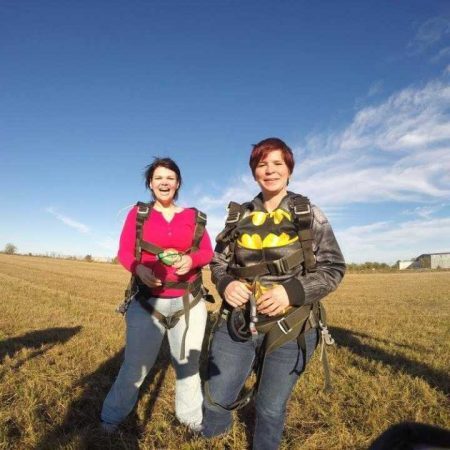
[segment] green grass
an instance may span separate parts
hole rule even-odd
[[[118,371],[122,358],[124,322],[114,309],[121,299],[129,275],[122,268],[115,265],[19,256],[0,255],[0,285],[2,296],[2,312],[0,322],[0,448],[80,449],[84,448],[245,449],[248,445],[248,426],[253,418],[251,407],[241,412],[231,432],[223,438],[210,441],[192,437],[186,429],[178,424],[174,415],[174,372],[168,361],[167,345],[163,346],[158,362],[143,387],[138,406],[117,435],[106,437],[98,430],[98,418],[102,402]],[[339,289],[326,300],[329,324],[338,344],[329,351],[334,389],[332,393],[324,393],[322,369],[318,350],[296,387],[289,404],[282,449],[363,449],[389,425],[406,420],[445,426],[450,423],[450,412],[448,407],[450,354],[450,272],[428,272],[348,274]]]

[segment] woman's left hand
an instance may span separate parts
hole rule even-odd
[[[283,314],[286,309],[289,305],[289,299],[287,293],[285,289],[282,285],[278,285],[273,288],[266,291],[258,298],[257,303],[257,309],[259,313],[265,314],[269,316],[274,316],[278,315]]]
[[[188,255],[182,255],[179,261],[178,261],[173,264],[173,268],[178,269],[174,272],[178,275],[183,275],[187,273],[191,270],[193,262],[192,263],[192,258]]]

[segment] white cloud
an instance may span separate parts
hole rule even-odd
[[[367,94],[368,97],[371,97],[376,95],[382,92],[383,90],[384,85],[383,81],[380,80],[375,82],[369,87],[369,90]]]
[[[344,150],[360,149],[372,146],[386,151],[415,149],[419,146],[429,145],[444,139],[450,139],[449,109],[450,105],[450,86],[446,83],[439,81],[433,81],[421,88],[408,88],[389,97],[387,101],[377,106],[363,108],[355,116],[352,123],[339,137],[340,148]]]
[[[57,219],[66,225],[70,227],[75,229],[81,233],[86,234],[90,233],[90,230],[88,226],[69,217],[59,213],[52,207],[47,207],[46,211],[51,214]]]
[[[117,251],[118,245],[118,237],[115,237],[107,236],[103,238],[96,241],[96,243],[100,248],[114,252]]]
[[[422,206],[418,206],[412,209],[403,210],[403,214],[417,216],[421,218],[430,219],[437,213],[450,205],[447,203],[441,203],[439,204],[430,205]]]
[[[398,223],[390,222],[379,222],[362,227],[351,227],[337,233],[348,260],[358,262],[366,260],[391,261],[414,257],[421,253],[450,250],[450,243],[446,237],[450,235],[450,218],[431,219],[436,210],[435,205],[450,198],[450,86],[446,81],[437,79],[421,86],[412,86],[395,93],[379,104],[366,106],[357,111],[349,125],[333,132],[309,135],[295,150],[297,164],[289,188],[293,191],[303,193],[328,212],[335,213],[341,223],[347,207],[355,203],[368,204],[376,202],[389,202],[398,206],[397,213],[406,208],[404,202],[420,204],[414,213],[418,220]],[[214,190],[194,203],[209,214],[209,232],[213,236],[222,229],[226,213],[224,209],[230,200],[241,202],[250,200],[259,191],[251,175],[247,173],[217,190],[218,194],[214,196]]]
[[[435,44],[446,38],[447,35],[450,34],[450,19],[447,17],[434,17],[427,20],[418,27],[415,37],[409,44],[408,46],[411,51],[419,53],[424,51]]]
[[[442,60],[450,58],[450,45],[449,47],[445,47],[439,50],[436,55],[433,56],[430,60],[431,62],[436,63]]]
[[[232,180],[229,186],[222,187],[219,195],[206,195],[197,200],[198,208],[207,210],[220,207],[222,210],[230,201],[241,202],[247,201],[255,195],[258,190],[251,175],[243,175]]]
[[[399,223],[383,222],[362,226],[350,227],[340,233],[336,233],[346,260],[350,262],[376,261],[393,263],[399,259],[409,259],[418,256],[423,253],[429,253],[449,251],[450,240],[443,238],[450,235],[450,218],[443,218],[439,219],[421,219]]]
[[[379,105],[366,107],[357,112],[352,121],[344,130],[326,135],[309,136],[297,154],[297,163],[292,184],[293,190],[307,193],[310,197],[321,204],[340,205],[356,202],[393,201],[423,201],[450,197],[450,86],[442,81],[432,81],[422,87],[410,87],[395,94]]]

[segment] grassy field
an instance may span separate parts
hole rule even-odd
[[[124,326],[121,316],[113,312],[121,297],[129,275],[118,265],[4,255],[0,257],[0,286],[2,311],[0,315],[0,448],[51,449],[115,448],[120,449],[156,448],[160,449],[245,449],[249,442],[248,430],[252,417],[251,407],[239,413],[239,419],[226,437],[209,441],[191,437],[187,429],[177,424],[174,414],[174,372],[168,361],[167,345],[163,346],[158,362],[143,388],[137,408],[115,436],[105,436],[98,430],[98,417],[102,402],[114,379],[122,361]],[[364,449],[382,431],[390,425],[405,420],[448,426],[450,419],[448,396],[450,389],[449,375],[450,341],[450,272],[442,272],[414,272],[359,274],[348,274],[340,288],[326,300],[329,323],[338,344],[329,351],[334,388],[332,394],[324,393],[322,369],[317,352],[295,389],[290,402],[282,449]]]

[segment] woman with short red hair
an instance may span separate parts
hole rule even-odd
[[[232,202],[229,206],[229,213],[224,230],[219,234],[213,260],[210,264],[213,280],[223,300],[220,316],[215,328],[210,348],[207,379],[205,385],[204,414],[202,432],[205,437],[217,436],[227,431],[232,425],[231,411],[249,403],[250,395],[239,398],[239,394],[256,361],[257,382],[255,392],[256,421],[253,442],[253,449],[277,449],[281,440],[287,402],[298,378],[303,371],[317,344],[319,324],[323,335],[328,336],[319,301],[336,288],[345,273],[345,263],[329,222],[320,209],[310,203],[306,197],[288,191],[287,187],[294,168],[293,151],[280,138],[267,138],[254,146],[249,161],[253,176],[261,191],[254,199],[241,205]]]

